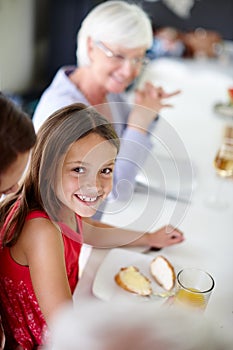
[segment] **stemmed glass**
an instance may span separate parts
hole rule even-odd
[[[224,140],[224,143],[220,147],[216,154],[213,164],[217,175],[218,181],[218,185],[215,193],[211,194],[206,200],[206,204],[210,207],[218,209],[222,209],[227,208],[229,204],[226,199],[222,195],[222,187],[225,180],[227,178],[233,177],[233,139],[229,138]]]

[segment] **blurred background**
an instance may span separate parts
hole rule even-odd
[[[0,90],[10,95],[24,107],[31,115],[41,93],[49,84],[59,67],[76,63],[75,53],[76,49],[76,34],[84,17],[93,6],[105,1],[95,0],[0,0]],[[181,34],[192,32],[199,28],[203,28],[208,31],[213,31],[218,34],[220,39],[229,43],[233,40],[233,0],[146,0],[148,1],[133,1],[140,4],[150,16],[154,30],[165,27],[174,27]]]

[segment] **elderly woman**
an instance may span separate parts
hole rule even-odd
[[[153,125],[161,108],[168,106],[163,100],[177,93],[166,94],[161,87],[157,88],[147,81],[143,89],[135,91],[134,105],[127,103],[124,98],[125,89],[137,78],[146,62],[145,54],[147,49],[152,46],[153,36],[151,24],[147,15],[139,6],[121,1],[107,1],[95,7],[84,20],[78,33],[77,40],[77,66],[64,67],[59,70],[51,84],[44,92],[36,109],[33,119],[35,129],[38,130],[43,121],[53,112],[61,107],[75,102],[79,102],[97,107],[113,124],[121,140],[121,148],[117,158],[114,175],[113,196],[124,200],[129,199],[135,186],[135,179],[138,171],[143,165],[152,146],[148,132]],[[157,242],[160,247],[180,242],[184,239],[179,232],[167,234],[163,229]],[[101,209],[95,219],[101,219]]]

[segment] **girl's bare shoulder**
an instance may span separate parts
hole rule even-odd
[[[33,258],[44,257],[53,255],[55,250],[63,251],[63,244],[62,240],[61,233],[58,226],[48,219],[39,217],[41,218],[28,219],[25,223],[22,231],[15,245],[11,246],[11,254],[15,261],[23,265],[29,265],[29,261]]]
[[[60,245],[62,242],[61,231],[58,225],[50,220],[46,218],[38,217],[40,218],[34,218],[26,221],[21,234],[20,239],[20,244],[23,250],[29,251],[33,248],[37,247],[39,249],[47,250],[48,247]]]
[[[32,237],[34,236],[42,238],[43,236],[47,237],[48,236],[56,235],[61,232],[59,226],[51,220],[48,218],[41,217],[38,217],[27,220],[25,222],[22,233],[23,236]]]

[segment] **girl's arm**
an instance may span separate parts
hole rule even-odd
[[[39,305],[47,323],[60,306],[67,301],[71,301],[72,297],[67,276],[64,254],[64,249],[62,235],[58,227],[48,220],[43,218],[38,218],[27,221],[20,237],[20,243],[27,265],[29,266],[32,283]]]
[[[85,218],[83,221],[83,229],[84,239],[85,243],[89,244],[95,247],[99,247],[103,248],[108,247],[113,247],[125,245],[130,246],[143,246],[161,248],[174,244],[181,243],[184,239],[182,232],[176,229],[171,226],[165,226],[156,231],[148,233],[140,231],[123,229],[118,227],[116,227],[93,220],[89,218]]]

